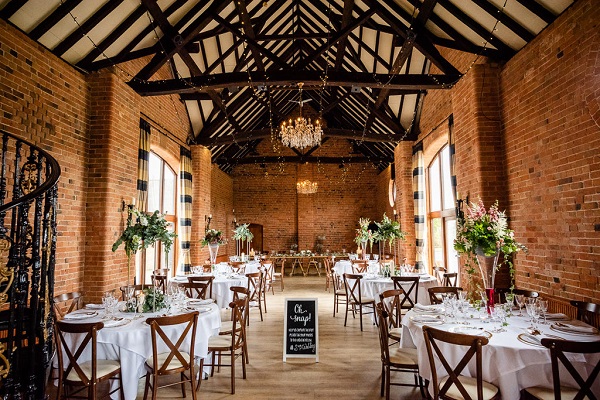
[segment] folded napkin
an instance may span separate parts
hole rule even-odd
[[[423,305],[419,303],[416,303],[413,308],[414,310],[419,312],[434,313],[440,313],[444,311],[441,307],[434,305]]]
[[[112,318],[106,321],[103,321],[105,329],[106,328],[115,327],[125,325],[132,321],[131,320],[126,318],[116,317],[117,318]]]
[[[572,332],[590,334],[598,334],[598,329],[583,323],[579,323],[575,321],[569,322],[556,322],[554,326],[563,331],[568,332]]]
[[[83,310],[77,310],[65,315],[63,318],[68,320],[71,319],[71,320],[76,319],[82,319],[89,318],[93,317],[97,315],[97,311]]]
[[[546,319],[549,320],[569,320],[570,318],[564,314],[562,313],[546,313]]]
[[[213,304],[213,299],[197,299],[193,300],[189,300],[188,303],[188,304],[192,306],[203,305]]]
[[[442,316],[438,315],[416,315],[411,317],[411,320],[416,323],[443,323],[444,320],[443,320]]]
[[[529,333],[523,333],[524,338],[525,337],[533,343],[540,345],[541,345],[541,336],[534,335]]]

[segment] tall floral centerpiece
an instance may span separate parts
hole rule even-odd
[[[222,231],[215,229],[207,229],[204,237],[201,241],[202,246],[208,246],[209,248],[210,259],[211,265],[215,265],[218,252],[219,246],[227,243],[227,241],[224,237]]]
[[[513,231],[508,228],[507,218],[504,212],[498,210],[498,200],[487,211],[482,200],[477,201],[468,205],[465,215],[457,220],[457,232],[454,247],[458,253],[466,255],[465,266],[470,277],[479,272],[484,285],[488,302],[488,311],[494,303],[494,283],[500,254],[504,255],[502,261],[508,265],[511,279],[511,290],[514,271],[510,255],[522,250],[527,251],[526,247],[515,240]]]
[[[159,211],[154,211],[151,215],[140,211],[133,207],[129,207],[128,214],[127,225],[125,229],[111,248],[114,253],[122,243],[124,246],[128,261],[127,269],[128,273],[127,283],[131,285],[131,274],[130,269],[131,259],[139,250],[148,248],[153,245],[159,240],[162,244],[168,259],[168,254],[177,235],[173,232],[169,230],[169,223]]]
[[[236,252],[239,257],[243,246],[244,241],[246,241],[247,253],[249,253],[249,249],[250,243],[254,237],[253,233],[249,229],[249,224],[239,224],[234,230],[233,239],[236,240]]]
[[[378,228],[375,234],[375,238],[379,243],[383,243],[383,246],[379,248],[384,251],[386,242],[389,244],[390,251],[394,251],[394,260],[396,255],[395,250],[394,243],[398,240],[404,240],[406,235],[401,229],[400,223],[387,217],[386,213],[384,213],[383,218],[381,222],[375,222]]]
[[[366,249],[367,243],[370,243],[372,250],[372,246],[374,238],[373,232],[369,228],[370,220],[367,218],[359,218],[359,228],[356,229],[356,235],[354,240],[357,245],[361,246],[362,256],[363,259],[366,259]]]

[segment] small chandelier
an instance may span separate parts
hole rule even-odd
[[[300,194],[313,194],[317,192],[318,188],[318,183],[316,182],[312,182],[309,180],[305,180],[303,181],[297,182],[297,192]]]
[[[298,83],[300,101],[293,101],[299,103],[299,116],[294,122],[291,118],[287,125],[285,121],[281,124],[281,140],[284,145],[293,148],[303,149],[308,147],[312,147],[320,145],[323,132],[319,120],[317,119],[314,126],[309,117],[308,122],[302,115],[302,107],[305,102],[311,101],[312,99],[302,100],[302,90],[303,82]]]

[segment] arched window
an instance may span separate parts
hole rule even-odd
[[[427,173],[428,185],[428,219],[429,227],[428,231],[429,239],[429,257],[432,261],[433,267],[444,267],[449,272],[458,272],[458,262],[453,245],[456,234],[455,198],[452,190],[450,166],[450,155],[449,146],[445,145],[434,157],[428,167]]]
[[[171,223],[170,225],[171,229],[176,230],[177,222],[176,212],[177,208],[176,198],[177,194],[177,176],[174,170],[159,156],[155,152],[150,152],[149,157],[149,169],[148,192],[146,210],[151,213],[157,210],[165,215],[166,220]],[[170,268],[171,272],[175,271],[176,251],[176,243],[173,244],[168,254],[168,258],[162,243],[158,242],[153,246],[148,248],[142,256],[140,263],[141,267],[140,276],[144,276],[146,284],[151,282],[150,276],[155,269],[159,269]]]

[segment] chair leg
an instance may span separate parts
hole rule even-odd
[[[143,399],[145,400],[147,399],[149,384],[150,375],[148,372],[146,375],[146,380],[145,384],[144,395]]]
[[[380,396],[382,397],[384,396],[385,384],[385,366],[382,362],[381,380],[381,385]]]
[[[181,385],[182,397],[184,398],[186,397],[185,382],[184,383],[185,376],[183,372],[181,372],[180,375]]]
[[[360,325],[361,333],[363,330],[363,323],[362,304],[359,304],[358,307],[359,307],[359,311]]]
[[[235,394],[235,351],[233,348],[231,351],[231,394]]]
[[[390,369],[388,365],[386,368],[386,400],[390,400]]]

